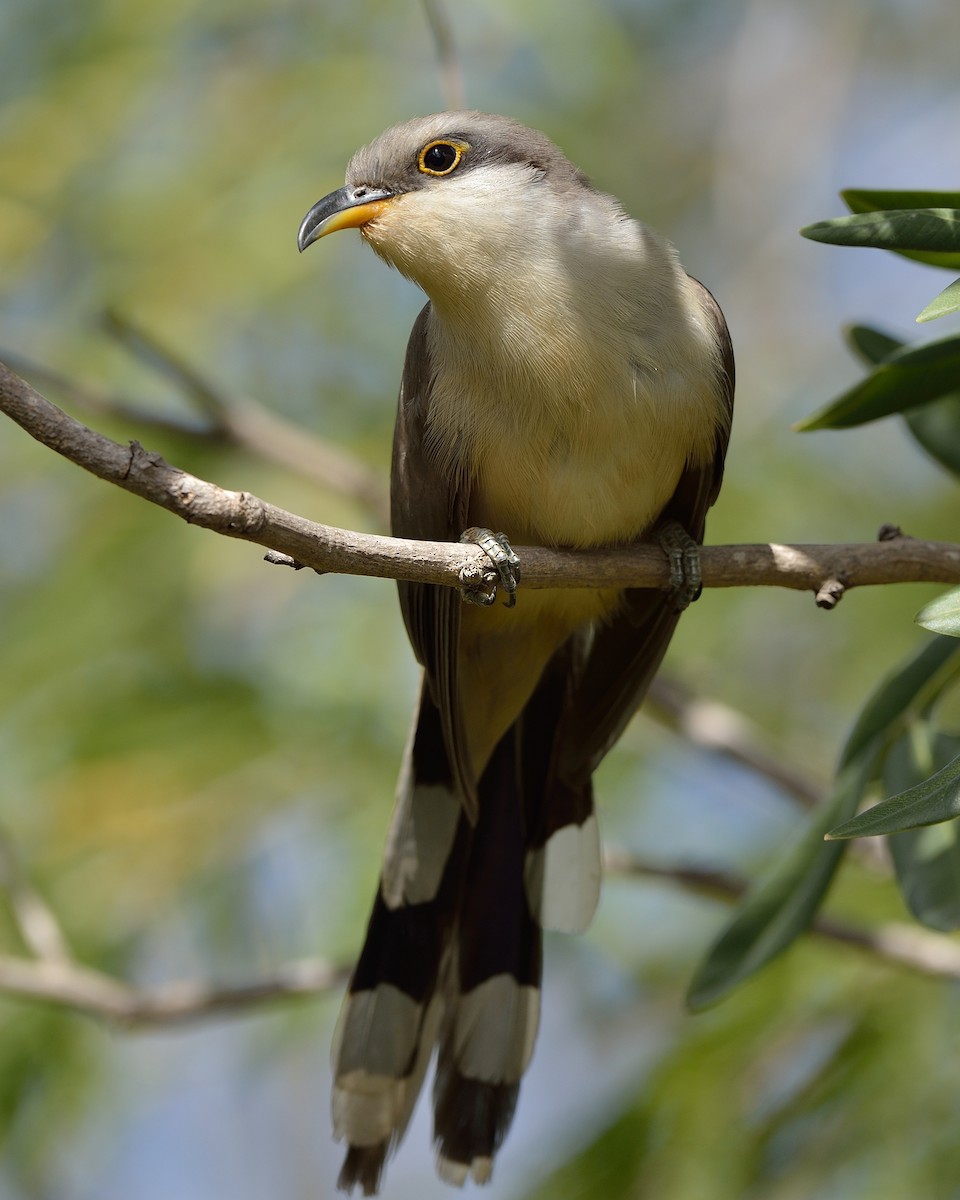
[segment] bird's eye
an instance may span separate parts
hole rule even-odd
[[[427,144],[420,152],[418,159],[418,166],[420,171],[429,175],[442,176],[450,174],[459,164],[467,147],[464,145],[442,140],[438,140]]]

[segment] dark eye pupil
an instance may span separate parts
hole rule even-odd
[[[456,148],[448,144],[438,144],[429,148],[424,155],[424,163],[429,170],[440,172],[450,169],[455,163],[457,155]]]

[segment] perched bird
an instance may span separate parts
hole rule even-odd
[[[732,413],[734,367],[727,326],[710,292],[684,272],[671,245],[595,188],[545,135],[501,116],[459,110],[411,120],[384,132],[352,157],[344,186],[312,206],[298,231],[300,250],[335,230],[354,228],[381,258],[419,285],[430,299],[411,331],[400,388],[392,467],[392,526],[395,536],[457,541],[465,529],[489,550],[512,601],[517,568],[502,529],[518,544],[583,548],[661,538],[677,566],[702,539],[706,512],[718,494]],[[376,898],[334,1038],[334,1133],[349,1145],[338,1186],[375,1194],[387,1156],[405,1131],[435,1045],[434,1121],[439,1175],[452,1184],[486,1181],[511,1120],[538,1030],[542,929],[584,930],[600,894],[600,849],[590,776],[636,709],[665,651],[690,588],[678,576],[674,590],[521,590],[516,604],[466,604],[453,588],[401,582],[402,617],[424,675],[416,717],[404,758]]]

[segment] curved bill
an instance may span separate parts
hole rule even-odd
[[[359,227],[378,216],[395,195],[392,191],[375,189],[362,185],[347,185],[326,196],[313,205],[302,221],[298,234],[298,247],[301,252],[321,237],[342,229]]]

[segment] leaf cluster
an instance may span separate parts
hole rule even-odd
[[[878,686],[864,705],[840,756],[833,789],[783,856],[755,883],[703,959],[688,990],[689,1005],[698,1009],[717,1001],[777,956],[809,927],[828,890],[851,838],[888,836],[899,889],[910,912],[922,923],[937,930],[960,929],[960,738],[940,721],[960,674],[960,591],[955,589],[923,608],[916,620],[936,635]],[[951,475],[960,477],[960,334],[912,346],[867,325],[848,330],[849,345],[871,369],[862,381],[796,427],[801,430],[848,429],[898,413],[917,442]],[[800,231],[809,239],[834,245],[881,248],[941,269],[960,269],[960,192],[881,191],[847,190],[842,195],[853,215],[817,222]],[[924,322],[960,311],[960,278],[943,290],[915,319]],[[857,815],[864,799],[879,794],[884,799]]]

